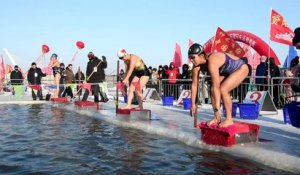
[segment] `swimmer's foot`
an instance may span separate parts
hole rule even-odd
[[[131,109],[133,107],[129,106],[125,106],[125,107],[120,108],[122,109]]]
[[[207,121],[207,126],[210,126],[208,127],[215,125],[219,125],[221,123],[221,119],[219,118],[213,118],[213,119],[208,122]]]
[[[219,124],[220,129],[221,128],[225,128],[229,126],[234,124],[233,120],[226,120],[228,119],[225,120]]]

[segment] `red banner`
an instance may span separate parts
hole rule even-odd
[[[288,25],[281,15],[274,10],[272,9],[271,13],[271,17],[270,38],[271,40],[280,43],[290,45],[292,45],[292,40],[294,36],[294,32],[288,27]]]
[[[189,38],[188,43],[189,49],[192,44],[193,46],[193,41],[190,39]],[[187,64],[190,64],[191,62],[189,58],[187,58]]]
[[[5,70],[3,57],[1,54],[0,65],[0,80],[1,82],[4,81],[5,77]]]
[[[182,56],[181,49],[180,45],[176,43],[175,52],[173,59],[174,65],[175,67],[180,68],[182,65]]]
[[[234,40],[225,32],[219,27],[218,26],[215,37],[214,42],[211,49],[212,52],[221,52],[228,53],[234,55],[238,57],[242,57],[246,54],[245,53],[241,46]]]

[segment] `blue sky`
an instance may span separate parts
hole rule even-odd
[[[87,47],[79,51],[74,64],[75,71],[79,65],[85,70],[87,62],[87,53],[92,50],[97,56],[106,55],[108,62],[107,74],[115,70],[117,60],[116,53],[119,48],[125,48],[128,52],[136,54],[143,58],[147,65],[155,67],[161,64],[169,64],[173,57],[176,43],[181,45],[183,56],[183,61],[186,61],[188,45],[188,39],[203,44],[214,35],[218,25],[224,30],[245,30],[258,36],[269,44],[270,18],[270,8],[274,9],[283,16],[289,26],[293,29],[299,26],[299,13],[300,1],[296,0],[283,1],[275,0],[254,0],[248,1],[232,0],[224,1],[218,0],[212,1],[190,0],[151,0],[111,0],[107,1],[97,0],[80,1],[76,0],[53,0],[49,1],[31,0],[11,0],[1,2],[0,19],[1,24],[0,31],[0,54],[4,55],[5,63],[11,64],[3,49],[7,47],[18,65],[26,69],[30,66],[31,62],[35,61],[41,52],[41,44],[47,44],[50,48],[50,52],[45,56],[45,60],[38,66],[42,67],[48,63],[51,53],[57,53],[64,63],[68,64],[77,49],[75,42],[81,39]],[[288,46],[271,41],[270,45],[283,63],[288,51]]]

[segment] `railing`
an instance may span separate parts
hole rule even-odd
[[[285,82],[289,80],[289,81],[298,85],[300,81],[300,78],[286,77],[275,77],[270,79],[270,83],[260,84],[254,84],[256,78],[267,78],[263,76],[253,76],[248,78],[247,76],[248,82],[244,82],[230,92],[231,97],[237,101],[242,102],[249,91],[268,91],[275,105],[279,108],[292,101],[296,101],[300,100],[297,96],[300,94],[292,91],[290,84],[285,84]],[[153,84],[150,80],[145,87],[154,88],[158,91],[160,96],[174,96],[174,99],[177,100],[182,91],[191,89],[191,79],[177,79],[175,83],[169,83],[169,79],[162,79],[157,82],[157,84]],[[199,86],[198,93],[199,103],[211,103],[210,84],[210,76],[203,76],[199,78]],[[115,95],[114,88],[117,81],[117,76],[111,75],[106,77],[106,84],[109,89],[107,93],[114,96]],[[47,93],[54,93],[46,87],[53,84],[53,78],[42,78],[42,85],[44,91],[45,89]],[[5,80],[3,84],[0,87],[1,91],[9,91],[14,87],[10,83],[11,80]],[[22,82],[22,85],[24,92],[28,92],[28,83],[26,79]],[[76,87],[73,90],[75,94],[77,92]],[[64,87],[65,83],[58,86]],[[74,87],[78,86],[74,83]]]

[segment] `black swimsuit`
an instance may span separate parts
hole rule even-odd
[[[134,69],[133,73],[135,73],[133,74],[139,78],[141,78],[143,76],[149,76],[150,78],[150,74],[151,75],[149,70],[145,64],[144,67],[145,68],[138,70]]]

